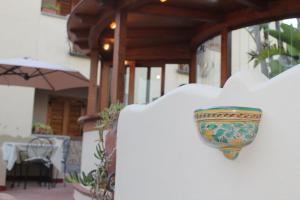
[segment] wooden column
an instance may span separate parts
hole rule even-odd
[[[196,83],[197,81],[197,53],[195,50],[192,54],[192,56],[189,66],[189,83]]]
[[[165,66],[164,64],[161,68],[161,95],[162,97],[165,93]]]
[[[150,103],[150,94],[151,80],[151,67],[147,67],[147,76],[146,91],[146,102],[147,104]]]
[[[114,33],[114,46],[113,59],[112,80],[112,97],[111,102],[114,103],[120,102],[121,103],[123,102],[124,94],[124,81],[125,67],[124,65],[126,53],[126,41],[127,29],[126,25],[127,17],[127,12],[119,10],[116,14],[116,18],[115,19],[117,26]]]
[[[98,50],[92,50],[91,53],[91,58],[90,73],[90,77],[88,95],[87,110],[87,114],[90,115],[96,113],[97,109],[96,111],[97,92],[97,83],[98,65],[99,61],[98,56]]]
[[[102,61],[101,66],[100,82],[99,87],[99,108],[100,112],[104,110],[105,108],[109,106],[109,98],[110,80],[110,62]]]
[[[222,31],[221,38],[221,87],[223,87],[228,78],[231,76],[231,33],[227,30],[229,29],[225,29]]]
[[[130,61],[129,64],[130,71],[129,78],[129,89],[128,100],[128,104],[132,104],[134,103],[135,87],[135,63],[134,61]]]

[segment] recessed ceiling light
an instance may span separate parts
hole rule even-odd
[[[103,48],[106,52],[107,51],[110,49],[110,44],[109,43],[105,43],[103,46]]]
[[[161,3],[163,3],[167,2],[167,0],[160,0]]]
[[[115,21],[114,21],[110,23],[110,29],[114,30],[115,28],[116,30],[117,25]]]

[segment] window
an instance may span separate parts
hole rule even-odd
[[[272,78],[296,65],[300,64],[300,20],[295,18],[291,19],[288,19],[261,24],[251,26],[232,31],[232,74],[245,69],[254,69],[260,71],[268,78]]]
[[[178,73],[183,74],[189,75],[189,65],[187,64],[179,64],[177,71]]]
[[[220,85],[221,69],[221,36],[217,36],[213,38],[200,45],[197,51],[197,81],[198,83],[210,85],[219,87]]]
[[[42,13],[52,14],[57,15],[64,16],[68,15],[80,0],[42,0],[42,4],[41,9]]]

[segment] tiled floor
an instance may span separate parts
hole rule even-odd
[[[47,187],[40,187],[35,183],[31,183],[27,188],[25,191],[22,186],[13,188],[9,188],[4,192],[14,196],[17,200],[73,200],[73,191],[72,186],[68,185],[65,188],[63,184],[57,184],[55,188],[48,189]]]

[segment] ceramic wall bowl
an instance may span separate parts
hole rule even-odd
[[[196,121],[201,137],[212,146],[222,151],[226,158],[233,160],[237,158],[241,149],[245,146],[251,143],[256,137],[262,113],[262,110],[258,108],[242,107],[231,107],[226,106],[222,107],[211,107],[207,108],[199,109],[195,111],[195,117]]]

